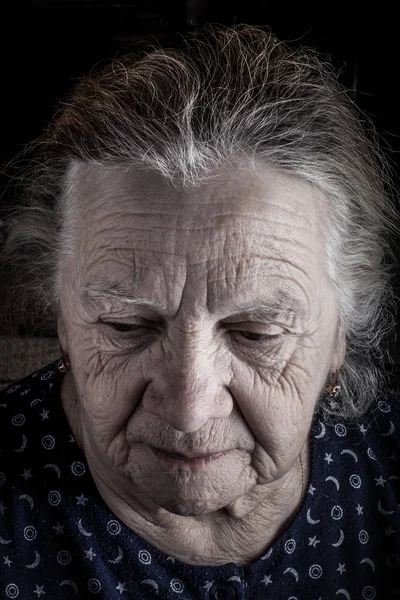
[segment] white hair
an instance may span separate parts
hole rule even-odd
[[[6,248],[9,268],[16,275],[13,286],[23,300],[22,304],[54,320],[58,309],[58,272],[64,253],[72,249],[71,230],[62,225],[73,209],[74,165],[81,162],[101,165],[142,166],[161,174],[176,186],[196,186],[218,169],[243,159],[273,167],[307,181],[324,193],[329,225],[326,232],[328,272],[339,294],[339,337],[346,340],[346,354],[340,377],[342,395],[336,406],[321,396],[320,403],[328,413],[354,418],[364,413],[382,387],[383,367],[382,339],[391,330],[393,298],[390,282],[390,238],[397,232],[396,211],[390,198],[390,179],[371,126],[352,104],[329,66],[322,64],[313,50],[292,49],[261,28],[241,26],[234,28],[205,28],[185,37],[180,47],[173,49],[154,48],[141,56],[129,54],[111,63],[106,69],[82,79],[56,115],[45,133],[30,149],[33,153],[24,181],[24,201],[15,213]]]

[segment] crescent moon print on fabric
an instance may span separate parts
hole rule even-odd
[[[261,560],[265,560],[269,558],[271,556],[272,552],[273,549],[271,547],[268,552],[263,556],[262,555]]]
[[[374,573],[375,569],[375,565],[374,563],[371,559],[367,558],[365,558],[361,560],[360,563],[361,564],[365,563],[370,565]]]
[[[116,558],[114,559],[108,559],[108,562],[112,564],[117,564],[122,560],[123,556],[123,552],[121,547],[119,545],[118,548],[118,554]]]
[[[284,572],[284,574],[289,573],[291,573],[295,578],[296,582],[298,582],[299,578],[298,573],[294,568],[288,567]]]
[[[385,510],[382,506],[381,501],[380,499],[377,505],[378,510],[381,514],[386,515],[390,515],[394,513],[396,511],[392,510]]]
[[[349,449],[345,449],[341,451],[341,455],[348,454],[354,458],[355,462],[358,462],[358,458],[355,452]]]
[[[38,398],[31,401],[30,406],[31,407],[35,406],[37,404],[42,402],[42,399],[38,399]]]
[[[156,591],[157,595],[158,594],[159,588],[158,584],[153,580],[151,579],[145,579],[139,583],[142,585],[143,584],[147,584],[152,586]]]
[[[68,585],[72,587],[74,590],[76,595],[78,595],[78,589],[77,585],[74,581],[70,580],[64,580],[58,585],[63,586]]]
[[[7,545],[5,544],[10,544],[12,540],[8,540],[4,539],[1,537],[0,538],[0,544]]]
[[[335,485],[338,491],[340,487],[340,486],[339,482],[336,477],[330,476],[329,476],[325,479],[326,483],[328,481],[332,481]]]
[[[336,593],[336,595],[341,594],[345,596],[347,600],[351,600],[351,597],[348,591],[344,589],[339,589]]]
[[[23,499],[28,501],[30,505],[31,510],[33,509],[34,505],[34,501],[32,497],[26,494],[21,494],[19,497],[20,500]]]
[[[245,587],[247,587],[248,584],[238,576],[232,576],[228,578],[227,581],[235,581],[244,586]]]
[[[81,534],[87,537],[93,536],[91,532],[87,532],[84,528],[82,524],[82,519],[79,519],[78,524],[78,528]]]
[[[382,438],[383,437],[386,437],[392,435],[395,430],[395,427],[392,421],[389,421],[390,428],[389,429],[386,433],[381,433]]]
[[[4,403],[2,404],[0,404],[0,407],[3,408],[7,408],[8,405]]]
[[[319,434],[314,436],[315,439],[321,439],[325,436],[326,432],[326,428],[325,424],[320,421],[321,429],[321,430]]]
[[[307,519],[308,523],[312,524],[316,524],[320,522],[320,519],[312,519],[311,514],[311,509],[309,508],[307,512]]]
[[[35,559],[33,563],[25,565],[27,568],[32,569],[36,568],[40,563],[40,556],[39,552],[35,550]]]
[[[20,447],[14,450],[14,451],[19,453],[24,451],[27,445],[27,439],[26,435],[22,434],[22,443]]]
[[[52,469],[57,473],[57,477],[60,478],[61,476],[61,472],[58,466],[54,464],[50,463],[43,466],[43,469],[48,468]]]
[[[340,531],[340,535],[338,541],[334,543],[332,543],[332,546],[337,547],[338,547],[343,543],[344,539],[344,533],[341,528]]]

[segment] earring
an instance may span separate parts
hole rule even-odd
[[[59,371],[59,372],[64,374],[69,372],[71,368],[71,366],[68,355],[63,349],[60,343],[59,342],[60,350],[62,356],[59,361],[57,366]]]
[[[341,387],[338,383],[338,381],[339,371],[336,371],[331,382],[329,386],[326,387],[326,392],[329,397],[333,398],[337,398],[341,391]]]

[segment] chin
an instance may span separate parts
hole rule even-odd
[[[217,512],[225,507],[228,503],[225,498],[204,498],[198,495],[194,497],[181,497],[180,494],[175,493],[169,498],[164,496],[157,498],[153,496],[152,500],[158,504],[161,507],[171,513],[182,516],[189,517],[205,515]]]
[[[171,513],[177,515],[187,517],[199,516],[208,514],[213,513],[219,509],[199,505],[192,503],[181,503],[174,501],[166,502],[158,502],[159,506]]]
[[[174,514],[184,516],[199,516],[214,513],[224,508],[241,496],[236,490],[226,490],[224,494],[214,486],[204,485],[199,485],[199,482],[186,482],[188,483],[176,482],[173,486],[149,490],[145,490],[146,495],[159,506],[168,511]]]

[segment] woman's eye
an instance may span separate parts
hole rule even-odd
[[[261,334],[245,331],[238,331],[239,334],[243,337],[249,340],[254,341],[259,341],[266,337],[268,337],[263,334]]]
[[[277,340],[282,337],[283,332],[275,334],[264,334],[252,332],[244,330],[237,330],[233,332],[241,338],[251,341],[258,342],[272,342]]]
[[[115,330],[119,332],[131,332],[139,329],[143,329],[143,326],[128,323],[108,322],[107,324]]]

